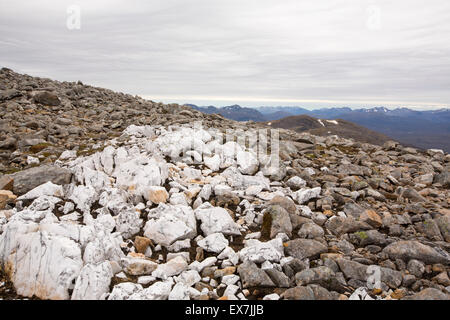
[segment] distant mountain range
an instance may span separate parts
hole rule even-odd
[[[312,117],[331,120],[336,119],[345,120],[390,137],[406,145],[411,145],[422,149],[435,148],[442,149],[450,153],[450,108],[426,111],[419,111],[406,108],[389,109],[384,107],[377,107],[366,109],[352,109],[347,107],[337,108],[326,108],[311,110],[299,107],[268,107],[248,108],[235,105],[219,108],[213,106],[203,107],[199,107],[195,105],[187,105],[193,108],[209,114],[214,113],[220,114],[227,118],[239,121],[259,121],[257,122],[279,120],[288,117],[302,115],[306,115]],[[304,119],[299,119],[299,128]],[[290,124],[293,119],[289,119]]]

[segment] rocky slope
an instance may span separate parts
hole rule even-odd
[[[4,174],[0,179],[0,298],[79,299],[396,299],[448,299],[450,291],[449,267],[450,261],[450,156],[438,150],[419,151],[390,141],[381,146],[360,143],[336,136],[322,137],[282,129],[278,132],[269,130],[251,131],[264,128],[262,124],[232,122],[215,115],[207,115],[176,105],[164,105],[78,83],[63,83],[20,75],[2,68],[1,96],[2,141],[12,138],[2,160]],[[42,139],[38,144],[26,145],[24,139]],[[32,147],[40,144],[45,148],[34,153]],[[241,140],[247,134],[253,138],[258,133],[258,139]],[[70,94],[79,87],[82,96]],[[266,141],[274,142],[262,153]],[[69,119],[65,125],[57,119]],[[281,149],[275,153],[277,140]]]

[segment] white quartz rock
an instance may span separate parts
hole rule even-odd
[[[121,262],[125,272],[131,275],[150,275],[158,266],[158,264],[150,260],[142,258],[128,256],[123,258],[122,258]]]
[[[152,272],[152,276],[165,280],[166,279],[173,276],[178,275],[187,269],[188,265],[186,261],[183,257],[179,256],[176,257],[163,264],[158,265],[156,270]]]
[[[113,271],[111,265],[108,261],[102,263],[97,265],[88,264],[84,266],[81,272],[76,281],[75,285],[74,290],[71,297],[72,300],[98,300],[104,298],[105,294],[109,292],[109,288],[113,274]]]
[[[74,168],[74,176],[76,181],[85,186],[91,187],[95,189],[97,193],[101,192],[103,189],[107,188],[112,187],[112,181],[110,177],[101,171],[90,168],[85,165],[80,165],[75,167]]]
[[[256,239],[244,240],[245,247],[239,251],[240,258],[243,262],[247,260],[257,263],[263,263],[264,261],[279,262],[284,256],[284,249],[282,240],[280,238],[276,238],[272,240],[267,242],[262,242]]]
[[[290,178],[286,183],[287,186],[293,189],[298,189],[302,188],[306,186],[306,181],[303,179],[297,176],[294,176]]]
[[[121,211],[115,218],[116,231],[121,233],[124,238],[128,239],[139,232],[143,224],[143,220],[140,217],[140,212],[133,208],[129,208],[131,209]]]
[[[124,163],[118,164],[118,166],[114,173],[117,187],[126,190],[131,194],[135,196],[142,196],[146,200],[148,200],[148,188],[154,186],[162,186],[168,177],[168,169],[167,164],[163,159],[151,158],[143,155],[132,157],[132,158]]]
[[[173,281],[168,280],[164,281],[157,282],[147,288],[137,292],[131,295],[129,299],[132,300],[167,300],[172,289]]]
[[[251,175],[255,174],[258,171],[259,163],[256,156],[253,152],[243,151],[239,151],[236,156],[238,168],[242,174]]]
[[[173,193],[171,196],[169,201],[171,205],[179,205],[188,206],[188,203],[186,197],[184,193]]]
[[[233,265],[237,265],[239,261],[239,254],[234,251],[231,247],[227,247],[216,257],[219,259],[228,259]]]
[[[108,175],[111,175],[113,171],[114,167],[114,160],[115,152],[116,152],[115,148],[111,146],[107,146],[101,153],[100,156],[100,160],[103,167],[103,171]]]
[[[115,285],[110,295],[109,294],[108,300],[129,300],[132,295],[143,290],[143,289],[142,285],[133,283],[131,282],[126,282]]]
[[[220,167],[221,160],[219,155],[217,154],[213,155],[215,156],[209,157],[204,156],[204,164],[213,172],[219,171]]]
[[[182,283],[178,282],[173,288],[170,294],[169,295],[168,300],[190,300],[190,292],[189,287],[188,287]]]
[[[222,233],[226,235],[239,235],[241,234],[239,225],[234,222],[231,216],[224,208],[212,206],[209,202],[205,202],[194,211],[197,219],[201,220],[201,228],[205,235],[207,236],[214,233]]]
[[[310,200],[311,199],[319,197],[321,192],[321,187],[317,187],[315,188],[310,189],[306,188],[303,188],[294,193],[295,198],[299,204],[303,204]]]
[[[6,263],[7,263],[10,277],[18,294],[27,297],[31,297],[34,295],[42,299],[59,300],[69,299],[69,294],[68,290],[72,288],[72,283],[79,275],[83,264],[81,258],[81,251],[79,246],[73,241],[67,238],[58,236],[53,236],[40,231],[32,233],[24,234],[17,238],[16,250],[8,256]]]
[[[130,205],[128,202],[128,195],[126,191],[115,188],[107,188],[102,191],[99,197],[99,204],[104,207],[108,209],[114,215],[118,215],[122,211],[130,207]]]
[[[194,270],[189,270],[182,272],[180,275],[174,278],[176,283],[183,283],[185,286],[190,287],[192,286],[201,280],[201,277],[198,271]]]
[[[194,212],[190,207],[181,205],[172,205],[160,204],[157,208],[150,210],[148,217],[149,219],[144,228],[144,235],[156,243],[167,247],[177,240],[190,239],[194,238],[197,234],[195,217]]]
[[[123,252],[120,247],[120,244],[122,241],[121,237],[116,234],[112,234],[100,232],[95,234],[95,239],[88,242],[85,248],[83,256],[83,260],[85,264],[97,264],[102,262],[106,260],[113,261],[120,263],[125,256]]]
[[[197,242],[198,246],[202,248],[208,252],[220,253],[222,251],[227,247],[229,243],[222,233],[214,233],[209,235],[203,239]]]
[[[201,262],[197,261],[193,261],[189,266],[190,271],[191,270],[194,270],[198,272],[201,272],[204,268],[212,266],[217,262],[217,258],[215,257],[208,257]]]
[[[73,186],[69,189],[68,194],[69,194],[68,199],[72,201],[76,204],[77,208],[84,213],[89,212],[93,203],[98,200],[98,196],[93,186],[86,186],[80,185],[78,186]]]
[[[50,181],[49,181],[31,190],[25,194],[16,199],[19,200],[30,200],[38,198],[42,196],[50,196],[62,198],[64,195],[63,186],[54,184]]]

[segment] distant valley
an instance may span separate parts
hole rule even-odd
[[[220,114],[229,119],[240,121],[273,122],[274,126],[294,129],[298,132],[303,127],[305,131],[315,130],[317,134],[339,134],[350,137],[360,130],[365,138],[356,140],[368,140],[372,143],[380,142],[389,137],[405,145],[409,145],[424,149],[435,148],[450,152],[450,109],[444,109],[425,111],[418,111],[407,108],[388,109],[384,107],[377,107],[368,109],[334,108],[326,108],[311,110],[299,107],[269,107],[247,108],[235,105],[219,108],[213,106],[201,107],[194,105],[187,105],[195,109],[210,114]],[[328,128],[320,125],[319,119],[335,120],[346,125],[344,129],[330,123],[322,121]],[[305,123],[315,118],[317,128],[305,127]],[[308,116],[313,118],[297,117],[297,118],[291,116]]]

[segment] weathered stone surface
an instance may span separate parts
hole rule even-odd
[[[75,283],[75,286],[71,298],[73,300],[95,300],[104,299],[109,292],[109,288],[113,274],[113,271],[111,265],[108,261],[106,261],[98,265],[94,265],[88,264],[84,266],[79,275]]]
[[[257,287],[274,287],[275,285],[266,272],[265,272],[257,267],[256,264],[250,261],[247,261],[238,266],[238,271],[244,288]]]
[[[434,288],[427,288],[411,296],[407,296],[402,300],[450,300],[450,298],[449,294],[446,294]]]
[[[40,92],[34,95],[34,100],[36,103],[40,103],[44,105],[52,106],[56,106],[60,105],[61,102],[57,95],[53,93],[46,91],[42,92]]]
[[[148,248],[151,243],[151,241],[149,238],[138,236],[137,235],[134,241],[134,245],[138,253],[145,254]]]
[[[15,250],[10,253],[3,262],[7,273],[10,277],[18,294],[27,297],[35,296],[44,299],[58,300],[69,299],[69,289],[80,273],[83,265],[81,257],[81,252],[80,248],[74,241],[64,237],[49,235],[39,231],[33,233],[23,234],[16,239]],[[0,238],[0,247],[8,239]]]
[[[201,221],[201,229],[205,235],[210,235],[210,234],[219,232],[225,235],[240,235],[241,233],[238,225],[234,221],[230,215],[225,209],[218,207],[214,207],[209,203],[204,203],[194,211],[197,219]]]
[[[318,258],[320,254],[328,251],[327,246],[322,243],[315,240],[307,239],[297,239],[286,242],[285,252],[287,256],[291,256],[298,259],[303,259],[308,258],[313,259]]]
[[[152,186],[148,188],[148,196],[147,198],[153,203],[157,204],[166,202],[169,196],[169,195],[164,187],[154,186]]]
[[[219,253],[223,251],[228,245],[229,244],[228,240],[224,237],[222,233],[214,233],[209,235],[203,239],[197,242],[198,246],[204,249],[205,251],[210,252]]]
[[[262,242],[255,239],[245,241],[245,247],[240,250],[239,254],[241,261],[247,261],[247,260],[258,263],[261,263],[265,261],[279,262],[283,255],[284,257],[282,240],[279,238],[266,242]]]
[[[188,265],[186,261],[183,257],[179,256],[176,257],[163,264],[158,265],[156,269],[152,272],[152,276],[165,280],[166,279],[173,276],[178,275],[187,269]]]
[[[390,287],[393,288],[397,288],[401,285],[402,281],[402,273],[388,268],[373,266],[364,265],[360,263],[341,258],[337,260],[338,265],[344,274],[346,278],[358,280],[362,281],[367,282],[370,276],[375,274],[379,270],[381,278],[380,280]]]
[[[432,248],[417,241],[399,241],[391,244],[386,247],[383,251],[392,259],[401,259],[407,262],[412,259],[414,259],[425,262],[427,264],[441,263],[449,265],[450,259],[448,255],[443,252],[441,253]]]
[[[290,300],[315,300],[315,296],[313,291],[310,287],[300,286],[296,286],[298,287],[291,288],[285,291],[281,296],[283,299]]]
[[[158,207],[150,211],[148,217],[149,219],[144,228],[144,235],[156,243],[167,246],[178,240],[191,239],[195,237],[197,233],[196,222],[194,211],[189,207],[181,205],[170,205],[160,204]]]
[[[278,205],[271,205],[265,212],[266,215],[270,215],[270,238],[274,238],[278,233],[284,233],[290,237],[292,232],[292,226],[289,214],[284,208]]]
[[[247,132],[270,128],[266,123],[233,121],[176,104],[167,105],[104,89],[71,82],[59,82],[19,74],[2,67],[0,76],[0,189],[12,191],[18,199],[8,193],[0,208],[0,263],[7,281],[11,281],[16,291],[7,294],[33,294],[52,299],[206,299],[287,298],[325,300],[338,299],[396,299],[441,296],[433,288],[446,295],[449,290],[448,264],[449,220],[448,197],[449,155],[443,151],[404,147],[395,142],[377,146],[334,135],[319,136],[282,129],[278,131],[280,146],[279,158],[257,153],[272,134],[247,140]],[[376,267],[381,273],[381,288],[369,293],[366,288]],[[321,120],[324,126],[342,127],[338,120]],[[245,291],[242,276],[254,285]],[[50,101],[37,102],[44,91]],[[0,300],[5,292],[5,285],[0,284]],[[254,272],[244,274],[243,264]],[[110,288],[109,284],[129,281]]]
[[[134,257],[128,256],[124,258],[122,258],[121,262],[123,266],[125,272],[129,274],[134,276],[145,275],[150,275],[158,266],[158,264],[148,259],[139,257]]]
[[[295,194],[296,199],[299,204],[303,204],[312,199],[319,197],[321,192],[321,188],[320,187],[316,187],[311,189],[303,188],[297,191]]]
[[[17,197],[17,196],[12,193],[11,191],[5,190],[0,190],[0,210],[3,210],[9,202],[10,203],[11,203],[15,201]]]
[[[19,196],[24,194],[33,189],[45,183],[50,181],[54,184],[58,185],[62,185],[69,184],[71,180],[72,175],[71,171],[66,169],[51,165],[46,165],[38,167],[32,168],[14,174],[14,183],[13,190],[15,194]]]

